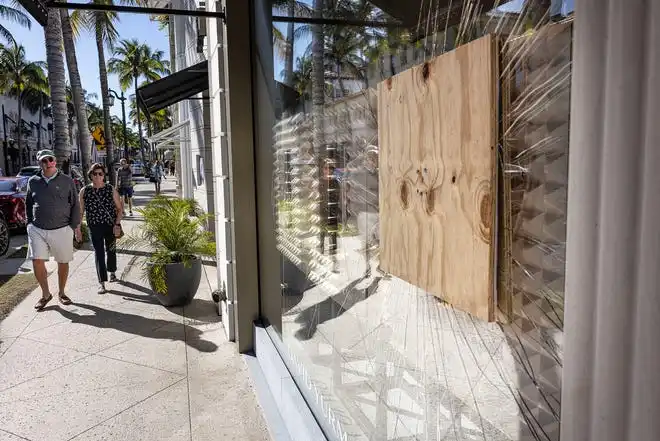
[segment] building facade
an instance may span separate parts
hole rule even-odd
[[[368,76],[350,84],[362,90],[339,91],[331,84],[322,102],[291,96],[291,84],[282,87],[272,29],[288,21],[267,1],[228,0],[204,4],[205,11],[225,11],[226,19],[205,19],[204,55],[185,54],[199,46],[199,20],[175,18],[176,72],[207,61],[207,88],[176,103],[182,194],[197,199],[213,213],[217,248],[217,277],[224,327],[241,352],[255,352],[259,377],[279,421],[281,440],[539,440],[588,441],[653,440],[659,432],[660,383],[653,367],[660,361],[654,347],[660,311],[654,263],[660,253],[655,227],[658,215],[657,139],[658,56],[660,6],[639,0],[627,2],[580,0],[574,2],[513,2],[504,10],[485,0],[472,11],[451,10],[442,17],[459,16],[459,21],[425,29],[421,44],[403,44],[369,60]],[[510,285],[497,293],[509,301],[504,319],[483,322],[413,285],[380,270],[379,143],[375,85],[393,75],[479,37],[486,32],[500,36],[501,83],[510,98],[501,108],[501,182],[511,186],[512,227],[498,226],[498,240],[509,236],[511,250],[497,261],[512,265]],[[414,29],[421,15],[434,18],[435,12],[384,0],[373,0],[373,4]],[[333,22],[324,41],[331,42],[372,31],[372,25]],[[523,7],[550,5],[551,15]],[[195,175],[204,169],[204,182]]]
[[[39,116],[39,112],[33,113],[24,107],[21,112],[22,125],[21,137],[22,145],[22,152],[18,151],[17,137],[19,133],[18,114],[18,101],[13,97],[0,94],[0,103],[2,107],[3,119],[2,127],[3,145],[2,157],[0,165],[7,176],[18,173],[19,163],[19,157],[22,153],[23,158],[20,164],[27,165],[32,165],[36,163],[36,155],[40,141],[43,147],[51,145],[53,136],[52,127],[52,118],[45,113]],[[41,138],[38,137],[41,130]]]

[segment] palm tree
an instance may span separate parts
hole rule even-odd
[[[273,26],[273,42],[280,56],[284,60],[283,83],[291,87],[294,86],[293,78],[294,66],[294,46],[295,40],[309,34],[310,30],[309,24],[296,27],[292,21],[287,24],[287,29],[286,38],[283,34],[276,26]],[[287,17],[308,17],[313,15],[309,5],[301,1],[293,0],[273,0],[273,5],[274,9],[286,14]]]
[[[310,56],[306,55],[297,59],[297,67],[292,76],[292,86],[300,96],[303,104],[308,101],[311,97],[312,73],[312,60]]]
[[[142,124],[150,124],[152,132],[158,132],[170,127],[171,127],[172,123],[171,113],[169,108],[164,108],[150,114],[148,120],[146,116],[143,112],[139,112],[139,117]],[[135,97],[131,97],[129,106],[130,110],[128,115],[133,124],[138,125],[138,114]]]
[[[31,28],[31,19],[23,11],[14,7],[3,4],[0,4],[0,17],[1,19],[16,23],[23,27],[27,28],[29,31]],[[17,43],[9,30],[0,23],[0,37],[10,44]],[[12,2],[13,6],[16,3]]]
[[[87,177],[87,170],[91,163],[91,138],[85,135],[89,133],[89,128],[87,122],[87,115],[86,104],[79,71],[78,66],[73,31],[69,15],[68,10],[64,9],[60,9],[60,13],[64,46],[71,90],[72,104],[74,108],[74,115],[76,119],[79,133],[78,139],[81,158],[83,176]]]
[[[112,120],[114,139],[116,145],[138,146],[139,140],[136,132],[129,127],[126,128],[126,139],[124,139],[123,123],[121,119],[115,116],[113,116]]]
[[[61,20],[59,11],[53,8],[48,11],[48,24],[45,30],[45,40],[47,52],[48,78],[51,101],[51,113],[53,121],[54,130],[53,149],[59,164],[65,173],[68,173],[69,159],[71,151],[71,147],[68,141],[67,116],[66,93],[65,89],[66,85],[64,63],[62,51],[63,45],[62,37]]]
[[[160,79],[162,75],[166,75],[170,73],[169,66],[169,61],[164,59],[164,52],[160,50],[153,51],[148,45],[141,43],[135,39],[130,40],[122,40],[117,47],[114,48],[114,57],[109,61],[108,66],[110,72],[118,75],[120,84],[122,91],[127,91],[133,85],[137,95],[138,81],[141,77],[145,79],[147,83]],[[142,137],[142,118],[137,117],[138,131],[141,143]],[[135,110],[139,115],[139,107]],[[140,148],[142,152],[142,144]]]
[[[79,36],[82,30],[85,29],[92,33],[95,37],[98,55],[104,123],[103,123],[106,145],[106,162],[110,168],[114,163],[114,151],[110,111],[109,89],[108,84],[108,71],[106,66],[105,47],[112,48],[119,37],[116,26],[119,20],[117,12],[107,11],[91,11],[75,10],[71,16],[71,23],[74,35]],[[90,4],[101,4],[106,5],[115,3],[115,0],[90,0]],[[113,185],[115,178],[114,173],[110,173],[110,180]],[[128,0],[125,0],[121,3],[136,3]]]
[[[74,98],[73,90],[71,86],[67,84],[66,89],[67,109],[67,114],[68,118],[67,120],[68,126],[69,138],[73,151],[74,145],[74,126],[77,120],[76,109]],[[80,149],[81,133],[78,129],[78,144],[75,148]]]
[[[91,102],[87,102],[87,114],[88,126],[92,132],[96,127],[104,126],[104,117],[102,108]]]
[[[19,152],[19,166],[22,166],[23,151],[22,150],[22,115],[26,94],[31,90],[44,93],[48,91],[48,82],[44,73],[45,63],[28,61],[25,56],[25,48],[15,43],[8,47],[0,46],[0,91],[16,98],[18,107],[17,130],[17,145]]]

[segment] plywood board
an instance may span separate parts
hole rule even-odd
[[[496,186],[497,173],[496,150],[498,133],[497,110],[497,83],[498,73],[496,41],[492,36],[487,36],[447,53],[380,83],[378,87],[380,215],[381,251],[380,265],[383,270],[427,291],[483,320],[494,321],[495,254],[493,237],[495,209],[493,190]]]

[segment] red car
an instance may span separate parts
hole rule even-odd
[[[26,227],[25,201],[26,193],[25,193],[28,177],[0,177],[0,210],[5,221],[10,229],[21,228]]]

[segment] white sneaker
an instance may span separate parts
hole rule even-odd
[[[98,289],[98,294],[105,294],[107,291],[105,285],[105,283],[101,283],[100,286],[99,291]]]

